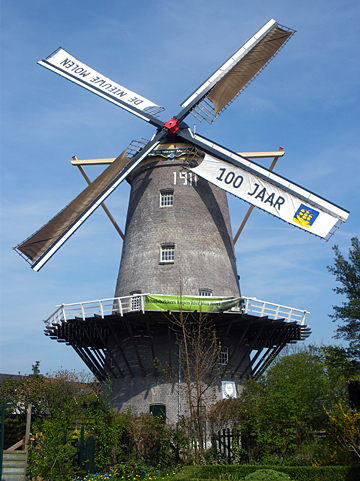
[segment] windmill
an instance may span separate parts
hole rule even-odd
[[[216,327],[222,348],[221,357],[222,368],[217,383],[219,398],[223,392],[236,394],[243,379],[250,375],[260,375],[285,345],[306,338],[311,331],[305,324],[306,312],[240,296],[238,278],[226,194],[230,193],[294,226],[327,240],[348,217],[348,212],[252,161],[261,154],[238,154],[190,130],[184,119],[191,113],[199,120],[212,123],[265,67],[295,33],[271,19],[183,102],[179,114],[164,122],[157,119],[163,108],[95,71],[61,48],[38,63],[115,104],[154,126],[157,130],[151,140],[133,143],[116,158],[102,161],[72,161],[76,166],[91,163],[109,163],[108,167],[92,183],[58,214],[35,233],[14,249],[29,262],[34,271],[39,271],[84,222],[126,178],[131,184],[131,189],[121,263],[114,298],[63,305],[46,321],[46,334],[60,342],[71,345],[91,370],[102,381],[109,373],[113,380],[113,404],[121,410],[131,405],[140,411],[165,409],[170,420],[176,419],[176,397],[170,383],[162,380],[155,361],[172,366],[177,362],[175,336],[167,317],[162,313],[190,311],[196,316],[206,311]]]

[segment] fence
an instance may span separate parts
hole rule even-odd
[[[240,433],[236,429],[232,430],[228,429],[224,429],[216,434],[212,434],[212,446],[215,462],[217,462],[221,460],[225,461],[229,464],[231,464],[235,455],[240,452]]]
[[[107,315],[117,314],[123,316],[125,313],[137,311],[145,312],[145,302],[147,294],[136,294],[131,296],[114,298],[67,304],[62,304],[49,318],[44,321],[47,327],[64,323],[69,319],[79,318],[84,320],[91,317],[99,316],[103,318]],[[230,312],[236,312],[236,310],[244,314],[256,315],[262,317],[266,316],[274,319],[284,318],[287,322],[299,322],[304,326],[306,316],[309,312],[305,310],[301,310],[248,297],[241,297],[241,308],[232,309]]]
[[[89,436],[84,440],[84,428],[82,425],[80,436],[80,441],[75,443],[75,447],[77,448],[77,452],[70,457],[73,461],[73,465],[79,468],[81,474],[87,473],[94,474],[95,446],[94,436]],[[66,444],[66,433],[64,433],[63,443]]]

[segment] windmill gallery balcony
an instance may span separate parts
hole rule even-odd
[[[308,312],[248,297],[234,298],[205,297],[201,296],[170,296],[146,294],[137,294],[130,296],[59,305],[57,309],[45,322],[45,334],[52,339],[71,345],[89,368],[99,380],[104,380],[108,373],[115,378],[134,377],[133,370],[121,346],[121,340],[125,335],[131,343],[134,356],[144,378],[155,370],[157,356],[155,339],[159,331],[167,331],[166,338],[170,347],[174,343],[175,329],[172,321],[182,315],[190,315],[194,319],[199,315],[210,316],[220,341],[224,345],[229,337],[239,339],[228,356],[228,362],[223,371],[223,376],[229,367],[233,377],[237,372],[241,379],[248,375],[260,375],[285,345],[306,339],[312,330],[304,323]],[[144,334],[148,341],[148,349],[154,362],[152,367],[145,366],[142,360],[144,345],[139,349],[138,337],[144,338]],[[236,355],[237,347],[244,343],[247,348],[244,358],[250,355],[252,361],[241,368],[242,361],[231,364],[232,358]],[[122,363],[118,361],[107,347],[111,337],[122,354]],[[169,347],[169,361],[171,366],[171,355]]]

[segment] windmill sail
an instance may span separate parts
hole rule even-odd
[[[34,234],[22,243],[16,247],[19,251],[29,259],[35,261],[65,232],[84,211],[98,196],[101,192],[109,183],[126,165],[129,161],[126,155],[126,149],[119,157],[82,192],[59,213]]]
[[[151,101],[137,94],[104,76],[98,72],[84,64],[60,47],[46,59],[37,62],[42,66],[47,68],[113,103],[147,121],[158,127],[163,125],[161,122],[156,121],[156,116],[165,109]]]
[[[155,147],[168,135],[184,140],[207,154],[202,162],[191,170],[198,175],[260,208],[290,223],[321,237],[327,238],[336,224],[347,221],[348,212],[246,159],[198,135],[193,135],[183,121],[190,112],[199,114],[200,118],[212,122],[263,69],[295,32],[271,19],[239,49],[182,104],[183,108],[179,114],[165,123],[157,119],[156,115],[164,109],[156,104],[116,83],[79,61],[61,48],[39,63],[45,67],[149,122],[157,128],[155,136],[129,161],[125,151],[88,187],[64,209],[38,231],[14,249],[31,262],[34,270],[39,270],[62,245],[110,194]]]
[[[110,194],[151,151],[160,143],[158,139],[165,134],[160,133],[151,141],[136,155],[131,160],[127,156],[127,149],[114,160],[94,181],[57,215],[35,233],[15,248],[19,253],[32,262],[31,267],[36,271],[40,270],[41,268],[63,244],[67,240]]]
[[[275,20],[271,19],[252,37],[246,42],[213,74],[187,99],[182,103],[182,107],[192,111],[193,115],[201,121],[206,120],[211,124],[220,114],[246,87],[266,66],[295,32],[292,30],[279,25]]]
[[[305,189],[241,156],[213,143],[202,137],[195,135],[192,139],[193,144],[208,152],[201,163],[196,167],[189,169],[194,173],[232,194],[273,215],[291,224],[317,236],[327,239],[332,235],[332,231],[337,223],[343,223],[347,220],[349,212],[314,194]]]

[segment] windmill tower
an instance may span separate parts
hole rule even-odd
[[[189,144],[179,143],[163,143],[131,175],[131,190],[122,257],[115,296],[121,297],[135,293],[154,293],[166,295],[189,295],[196,296],[207,293],[215,296],[232,297],[240,297],[226,192],[198,177],[186,168],[186,163],[189,157],[193,157],[192,148]]]
[[[190,144],[167,142],[172,139],[167,139],[131,174],[131,191],[126,226],[126,231],[115,297],[124,298],[132,295],[135,303],[140,300],[139,294],[151,293],[162,296],[176,296],[201,300],[201,296],[239,299],[240,295],[226,194],[223,190],[198,177],[186,168],[188,158],[194,159],[193,149]],[[159,317],[155,320],[147,310],[143,316],[151,318],[140,326],[133,326],[134,334],[128,328],[119,334],[122,350],[131,359],[134,355],[135,346],[143,351],[136,364],[133,381],[129,383],[113,383],[112,403],[120,409],[131,408],[143,413],[161,408],[170,421],[176,421],[179,412],[184,413],[186,407],[179,407],[177,379],[170,380],[161,369],[157,372],[156,363],[178,373],[178,347],[175,327],[168,315]],[[118,348],[114,342],[109,348],[120,362],[125,363]],[[237,363],[245,351],[244,342],[237,348]],[[217,399],[221,399],[221,379],[217,383]],[[218,330],[219,342],[224,330],[222,326]],[[228,350],[229,338],[223,347]],[[235,382],[229,379],[231,386]]]
[[[38,271],[125,178],[132,184],[121,263],[114,297],[95,301],[64,304],[46,321],[46,334],[60,342],[70,344],[96,376],[103,381],[109,374],[113,382],[112,402],[119,410],[131,406],[134,410],[156,412],[160,407],[171,421],[175,421],[180,411],[174,381],[170,382],[161,376],[159,364],[175,372],[178,361],[178,344],[170,318],[179,319],[184,312],[189,312],[195,319],[206,313],[215,329],[222,349],[219,374],[216,378],[214,400],[222,398],[224,393],[235,395],[246,376],[261,374],[285,345],[306,338],[311,330],[305,325],[305,312],[250,298],[241,298],[226,196],[228,192],[291,224],[320,237],[328,238],[348,216],[348,212],[249,160],[257,154],[238,154],[190,131],[184,120],[191,112],[199,119],[212,123],[270,61],[294,33],[271,19],[243,45],[183,103],[180,113],[166,122],[157,119],[163,108],[101,75],[60,48],[39,64],[97,94],[155,126],[157,130],[153,138],[134,149],[127,149],[115,159],[106,160],[110,164],[97,179],[56,216],[15,249],[30,262],[33,269]],[[79,161],[77,166],[91,162]]]

